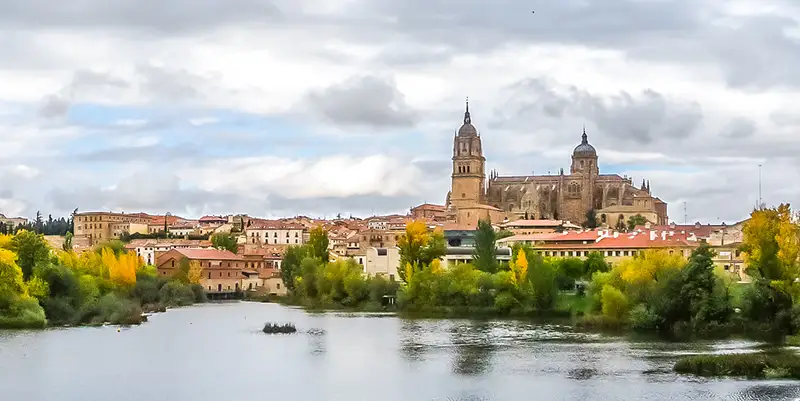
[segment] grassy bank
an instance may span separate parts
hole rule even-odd
[[[708,377],[725,376],[756,378],[765,378],[772,379],[783,378],[800,379],[800,355],[788,352],[774,352],[770,353],[739,354],[719,355],[700,355],[681,357],[674,366],[676,373],[691,374]]]

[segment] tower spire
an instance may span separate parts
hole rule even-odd
[[[468,95],[466,98],[466,108],[464,118],[464,124],[469,124],[471,123],[471,119],[469,109],[469,104]]]
[[[588,139],[585,128],[585,123],[583,126],[582,143],[582,144],[586,144],[588,143]]]

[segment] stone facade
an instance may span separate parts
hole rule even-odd
[[[472,123],[467,105],[463,124],[454,138],[452,184],[446,200],[448,220],[471,224],[477,218],[500,222],[504,220],[531,219],[545,219],[564,220],[579,224],[586,222],[588,213],[593,210],[598,224],[612,227],[626,223],[630,216],[641,215],[654,224],[668,224],[667,204],[651,194],[649,182],[643,181],[640,187],[634,186],[631,178],[612,174],[600,174],[597,151],[588,141],[588,137],[584,129],[581,142],[573,151],[570,172],[566,175],[563,169],[557,174],[521,176],[501,176],[495,171],[490,172],[487,181],[485,173],[485,158],[481,149],[481,139]]]

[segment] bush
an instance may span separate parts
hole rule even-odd
[[[753,378],[789,378],[800,379],[800,355],[789,353],[755,353],[750,354],[704,355],[687,356],[679,359],[674,366],[674,370],[679,373],[695,374],[701,376],[735,376]]]
[[[118,295],[113,293],[109,293],[84,305],[77,314],[74,323],[77,324],[85,323],[98,325],[103,323],[120,324],[138,324],[142,322],[142,309],[138,302],[123,298]]]
[[[621,291],[614,287],[609,285],[603,287],[601,294],[602,308],[602,312],[604,316],[612,320],[623,321],[629,309],[629,302],[626,296]]]
[[[203,285],[197,284],[191,284],[191,289],[194,295],[194,302],[197,303],[202,303],[207,301],[207,297],[205,291],[202,286]]]
[[[630,311],[630,324],[633,329],[639,331],[654,331],[658,329],[661,320],[658,315],[649,310],[645,305],[639,304]]]
[[[18,298],[9,304],[7,308],[0,313],[0,328],[13,328],[17,329],[28,328],[44,328],[47,323],[44,311],[35,298]]]
[[[190,286],[177,281],[169,281],[159,289],[159,297],[158,297],[161,304],[170,307],[193,305],[196,295]]]
[[[290,323],[284,324],[266,323],[262,331],[268,334],[287,334],[294,333],[297,331],[294,325]]]

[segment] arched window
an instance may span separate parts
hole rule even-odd
[[[471,172],[470,171],[470,166],[468,166],[470,165],[466,166],[467,170],[467,173]]]
[[[607,218],[605,214],[601,214],[601,223],[603,223],[603,224],[607,223]]]

